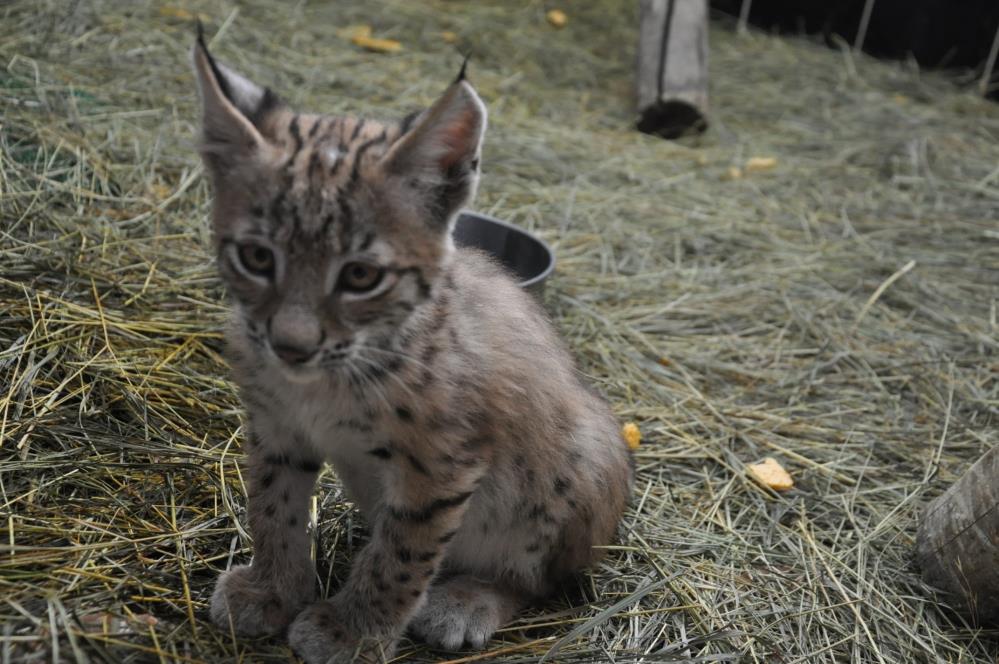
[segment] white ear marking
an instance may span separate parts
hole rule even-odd
[[[331,170],[343,156],[342,152],[336,147],[328,147],[321,153],[321,157],[326,168]]]
[[[216,62],[216,66],[221,74],[226,78],[227,91],[233,104],[244,114],[249,114],[259,107],[264,95],[264,89],[223,64]]]

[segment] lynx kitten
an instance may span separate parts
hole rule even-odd
[[[377,661],[390,656],[405,630],[442,648],[480,647],[522,607],[551,590],[559,580],[593,562],[614,532],[633,482],[630,457],[606,404],[580,382],[571,360],[540,308],[495,263],[479,252],[454,248],[450,233],[456,212],[474,196],[487,111],[463,73],[430,108],[396,123],[295,113],[271,92],[213,60],[200,38],[193,56],[203,105],[202,155],[214,187],[213,232],[219,269],[235,305],[227,333],[230,361],[249,416],[247,445],[248,521],[255,543],[252,564],[233,568],[218,579],[210,610],[218,625],[244,635],[282,634],[307,662]],[[307,524],[309,498],[323,461],[330,461],[370,527],[370,542],[356,555],[349,577],[334,597],[318,601]]]

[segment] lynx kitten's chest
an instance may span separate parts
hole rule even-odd
[[[379,488],[385,481],[385,464],[380,463],[379,450],[384,448],[377,443],[389,440],[392,432],[386,421],[388,414],[385,404],[355,394],[354,390],[335,382],[303,385],[288,382],[275,375],[275,382],[279,387],[273,409],[276,416],[265,423],[261,421],[262,434],[278,440],[281,432],[296,431],[298,436],[292,436],[293,443],[285,451],[290,454],[301,455],[304,451],[316,458],[330,462],[349,496],[366,516],[374,514],[380,504],[382,493]]]

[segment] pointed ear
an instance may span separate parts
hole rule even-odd
[[[487,113],[484,105],[474,89],[463,76],[464,66],[462,74],[432,106],[412,121],[412,127],[390,150],[381,163],[389,175],[400,176],[416,187],[435,227],[446,228],[460,208],[469,202],[474,195],[478,179],[480,152],[487,121]],[[404,121],[403,131],[408,123]]]
[[[202,138],[201,151],[208,165],[217,168],[259,150],[266,141],[259,129],[259,125],[268,112],[281,105],[281,100],[268,89],[260,86],[214,60],[207,48],[200,32],[193,53],[193,62],[202,104]]]

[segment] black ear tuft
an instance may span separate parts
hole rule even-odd
[[[471,52],[469,52],[464,55],[464,58],[459,72],[456,78],[453,83],[456,84],[466,80],[466,74],[467,66],[471,56]]]
[[[204,33],[203,26],[199,18],[197,24],[197,47],[200,48],[211,70],[216,82],[224,96],[232,103],[236,105],[230,85],[226,77],[220,69],[218,64],[208,49],[204,39]]]

